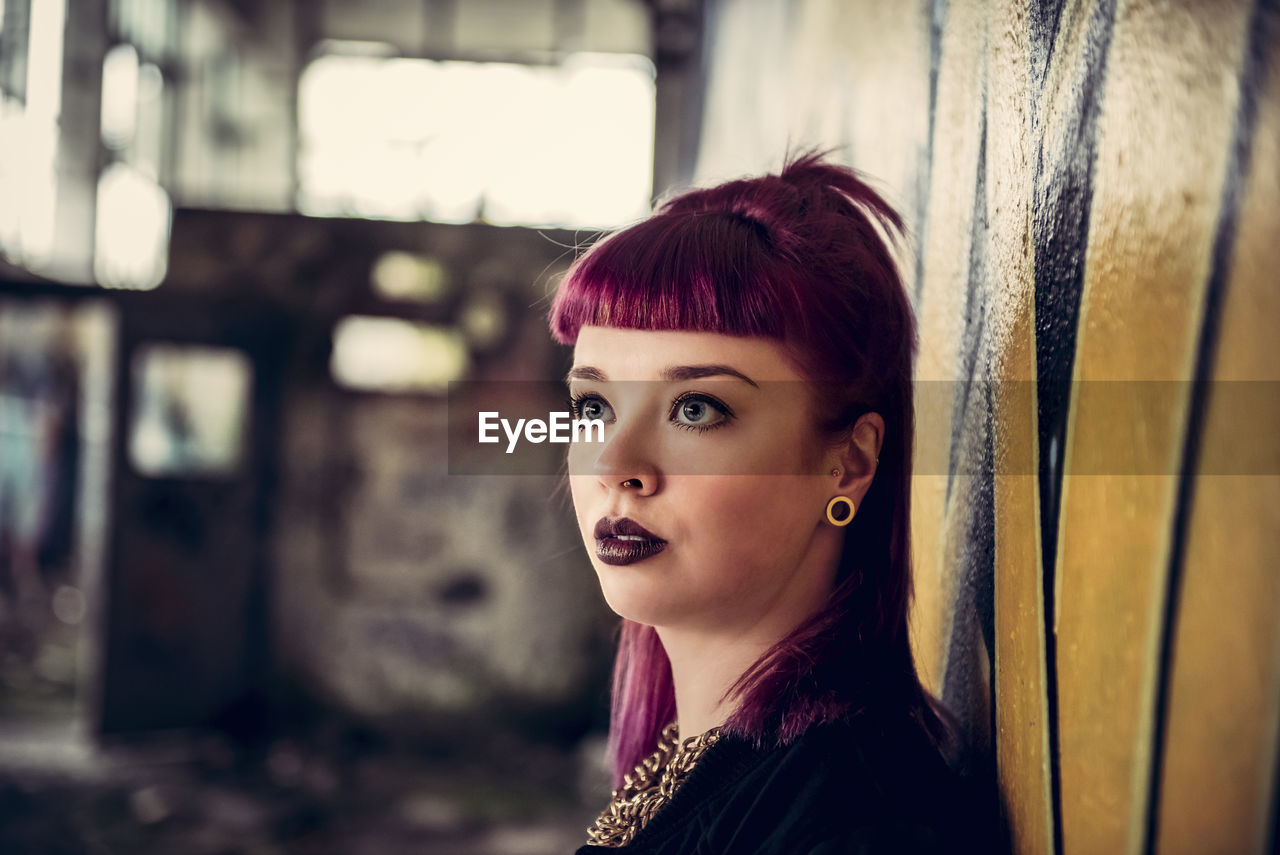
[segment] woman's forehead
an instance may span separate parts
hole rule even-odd
[[[723,367],[742,375],[757,383],[765,381],[796,381],[804,379],[792,364],[782,343],[768,338],[735,336],[712,332],[625,329],[613,327],[583,326],[579,332],[574,351],[574,370],[592,369],[610,380],[646,380],[669,379],[673,371],[690,368]]]

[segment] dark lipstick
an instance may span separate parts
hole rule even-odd
[[[666,547],[667,543],[635,522],[625,517],[614,520],[603,518],[597,522],[594,531],[596,542],[596,555],[602,562],[612,565],[628,565],[648,558],[660,552]]]

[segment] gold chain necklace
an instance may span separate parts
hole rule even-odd
[[[658,750],[641,762],[632,772],[625,776],[622,786],[613,792],[609,803],[588,831],[588,844],[615,848],[627,845],[661,808],[669,802],[676,791],[684,782],[701,756],[723,736],[719,727],[697,736],[678,742],[678,725],[673,722],[662,730]]]

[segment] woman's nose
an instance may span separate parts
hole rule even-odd
[[[635,426],[617,426],[606,436],[604,445],[594,463],[594,474],[605,489],[615,489],[634,493],[643,496],[652,495],[659,488],[659,472],[651,447]]]

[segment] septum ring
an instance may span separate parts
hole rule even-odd
[[[621,482],[620,486],[625,487],[634,487],[639,488],[643,486],[641,481],[637,478],[630,478]]]

